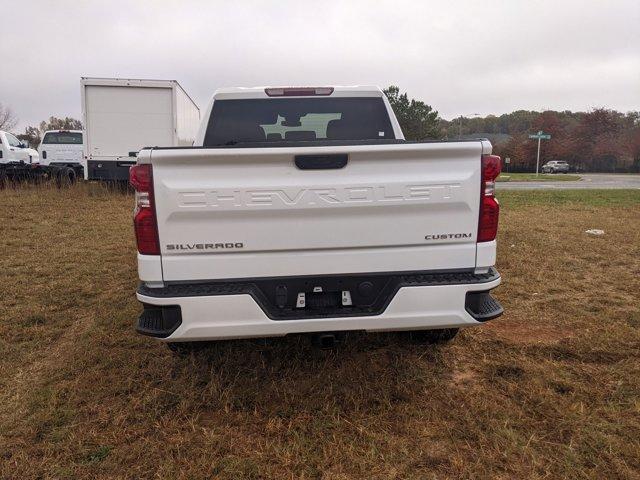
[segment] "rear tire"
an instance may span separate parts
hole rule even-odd
[[[59,170],[56,175],[56,184],[58,188],[68,187],[76,183],[76,172],[72,168],[66,167]]]
[[[453,328],[449,329],[426,330],[418,331],[414,331],[410,332],[412,339],[420,343],[435,344],[439,344],[446,343],[450,341],[456,336],[459,331],[459,328]]]

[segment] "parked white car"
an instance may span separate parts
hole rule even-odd
[[[0,131],[0,163],[6,164],[13,162],[23,162],[28,164],[35,163],[39,163],[39,155],[37,151],[29,147],[12,134],[4,131]]]
[[[50,130],[45,132],[41,143],[38,149],[41,164],[45,165],[74,166],[83,165],[83,138],[81,130]]]
[[[549,161],[542,166],[542,173],[564,173],[564,174],[568,173],[570,168],[569,164],[565,161]]]

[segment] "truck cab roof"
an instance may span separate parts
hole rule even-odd
[[[62,129],[55,129],[53,130],[49,130],[45,131],[45,135],[48,133],[82,133],[82,130],[78,130]]]
[[[279,96],[284,97],[306,96],[343,97],[381,97],[384,95],[382,89],[377,86],[356,85],[352,86],[336,86],[319,85],[315,86],[267,86],[245,87],[233,87],[221,88],[215,91],[213,96],[213,100],[227,99],[250,99],[271,98]]]

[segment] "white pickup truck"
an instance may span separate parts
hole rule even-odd
[[[81,130],[47,130],[38,148],[38,152],[40,156],[40,163],[44,165],[50,165],[67,166],[79,169],[80,176],[82,176],[84,167],[83,150],[83,138]]]
[[[81,164],[69,165],[64,162],[58,164],[54,163],[50,165],[41,159],[39,152],[29,147],[9,132],[0,131],[0,189],[4,187],[7,181],[40,181],[44,179],[54,179],[59,187],[72,184],[82,172]]]
[[[501,305],[488,293],[501,282],[495,264],[499,205],[494,196],[495,180],[500,171],[500,158],[491,154],[491,145],[487,140],[406,142],[390,104],[379,87],[359,87],[233,88],[218,90],[210,101],[194,147],[147,148],[140,151],[129,176],[136,193],[134,225],[137,242],[140,285],[136,294],[144,309],[137,323],[137,332],[164,340],[177,349],[178,342],[276,336],[298,333],[313,333],[322,346],[331,346],[338,331],[418,331],[429,340],[449,340],[460,327],[478,325],[503,313]]]
[[[4,165],[11,163],[21,162],[27,165],[36,164],[39,162],[39,156],[38,152],[31,148],[30,148],[11,133],[0,130],[0,164]]]

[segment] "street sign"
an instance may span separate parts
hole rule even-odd
[[[540,144],[541,140],[548,140],[552,139],[550,134],[546,134],[541,130],[534,134],[530,134],[527,136],[531,139],[537,139],[538,141],[537,153],[536,168],[536,176],[538,176],[539,169],[540,153]]]
[[[510,164],[510,157],[506,157],[504,161],[505,163],[506,164]]]

